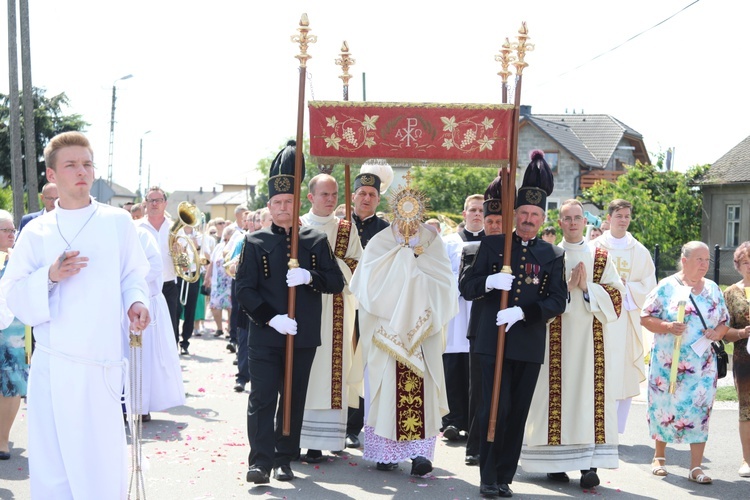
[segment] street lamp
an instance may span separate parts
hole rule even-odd
[[[112,187],[113,163],[113,145],[114,135],[115,113],[116,91],[116,85],[118,81],[126,80],[132,78],[133,74],[129,74],[118,79],[113,82],[112,91],[111,117],[110,126],[109,154],[108,169],[108,185]]]
[[[151,133],[151,129],[142,134],[140,140],[139,163],[139,168],[138,172],[139,180],[138,194],[141,199],[143,199],[142,190],[142,159],[143,143],[143,139],[147,134]]]

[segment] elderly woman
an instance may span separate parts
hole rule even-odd
[[[224,333],[223,328],[223,310],[226,309],[231,315],[231,299],[230,295],[232,278],[227,273],[224,264],[229,258],[228,254],[232,250],[226,247],[234,231],[234,227],[226,227],[217,224],[217,228],[223,227],[221,240],[215,247],[206,271],[205,282],[210,284],[211,289],[210,294],[209,306],[215,321],[217,330],[214,335],[218,337]]]
[[[652,474],[666,477],[666,443],[690,443],[691,464],[688,480],[701,484],[710,484],[713,480],[703,472],[701,465],[708,434],[709,419],[717,388],[717,361],[709,341],[722,340],[728,329],[729,315],[721,291],[715,283],[705,278],[710,262],[709,249],[703,242],[693,241],[682,246],[679,272],[662,280],[646,299],[641,315],[641,324],[655,334],[652,347],[648,389],[648,419],[651,435],[655,442],[655,452],[652,464]],[[676,388],[673,394],[669,392],[671,363],[679,363]],[[684,322],[677,322],[680,297],[686,300]],[[681,336],[682,340],[678,359],[673,360],[674,341]],[[683,286],[689,287],[690,296],[680,294]]]
[[[750,355],[747,350],[750,333],[750,319],[749,302],[746,292],[750,286],[750,242],[743,242],[734,252],[734,265],[736,269],[742,276],[742,280],[725,289],[724,296],[730,316],[729,330],[724,338],[725,341],[734,342],[733,369],[734,380],[739,400],[739,432],[743,455],[743,462],[737,473],[742,477],[750,477],[750,420]]]
[[[10,459],[9,438],[10,431],[20,406],[21,397],[26,395],[28,375],[28,366],[25,359],[24,338],[24,326],[18,321],[13,321],[13,317],[4,302],[0,306],[0,355],[0,460],[6,460]],[[4,210],[0,210],[0,278],[3,273],[10,253],[15,241],[15,229],[12,215]]]

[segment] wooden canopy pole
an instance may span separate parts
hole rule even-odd
[[[348,71],[351,65],[355,64],[355,60],[350,57],[348,43],[343,41],[341,49],[340,58],[335,60],[335,64],[342,66],[342,75],[338,76],[343,80],[343,101],[349,101],[349,80],[352,78]],[[345,163],[345,216],[346,220],[351,221],[351,186],[350,165]]]
[[[298,30],[299,34],[291,37],[292,42],[300,44],[300,53],[295,56],[300,62],[299,71],[299,87],[297,127],[294,180],[294,195],[293,212],[298,218],[300,209],[300,191],[302,180],[302,170],[304,158],[303,151],[303,131],[304,127],[306,67],[306,61],[312,57],[307,54],[308,43],[316,43],[317,37],[309,34],[310,29],[307,14],[302,14]],[[286,340],[283,403],[283,423],[282,432],[284,436],[290,436],[292,383],[294,347],[294,335],[287,335]],[[298,256],[299,228],[298,220],[293,220],[291,228],[291,239],[290,258],[288,266],[290,270],[299,267]],[[296,300],[296,287],[288,287],[288,317],[295,320]]]
[[[502,183],[502,203],[504,243],[503,266],[500,272],[512,274],[511,259],[512,236],[514,219],[511,215],[514,209],[515,201],[515,181],[518,159],[518,134],[520,114],[520,100],[523,70],[528,64],[524,61],[526,51],[533,51],[533,45],[527,44],[528,36],[528,30],[524,21],[518,32],[518,42],[510,44],[507,38],[501,50],[501,54],[495,58],[503,64],[503,70],[499,73],[503,80],[503,103],[507,102],[507,78],[510,74],[507,68],[511,62],[516,68],[513,120],[508,169],[503,168],[501,173]],[[494,442],[497,421],[504,355],[506,330],[506,324],[498,326],[498,333],[495,368],[487,437],[487,442]],[[508,307],[509,291],[501,291],[501,298],[500,311]],[[511,50],[516,50],[516,57],[510,54]]]

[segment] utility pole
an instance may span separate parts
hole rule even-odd
[[[39,211],[39,194],[35,127],[34,114],[34,100],[31,71],[29,16],[28,0],[19,0],[20,8],[21,53],[23,114],[24,120],[24,154],[26,178],[26,191],[28,195],[28,213]]]
[[[10,123],[11,183],[13,195],[13,204],[14,222],[16,226],[20,223],[20,219],[24,213],[23,192],[23,170],[21,156],[20,101],[18,87],[17,26],[15,0],[9,0],[7,4],[8,8],[8,52],[9,74],[9,103]]]

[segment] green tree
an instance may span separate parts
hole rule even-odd
[[[439,166],[417,167],[412,168],[413,185],[425,194],[429,199],[429,206],[432,211],[443,213],[458,214],[462,212],[466,197],[472,194],[483,194],[492,180],[497,176],[497,168],[470,167],[459,165],[452,166]]]
[[[38,184],[40,188],[45,182],[45,174],[46,166],[43,159],[44,148],[55,135],[68,131],[83,131],[89,124],[78,114],[65,114],[64,110],[69,106],[69,100],[64,92],[51,97],[45,96],[46,90],[42,88],[34,88],[34,121],[36,137],[36,151],[38,178]],[[0,94],[0,175],[3,179],[3,185],[8,186],[11,181],[10,136],[9,122],[10,118],[9,101],[9,95]],[[22,153],[25,157],[26,151],[25,142],[22,142]],[[21,116],[21,133],[23,138],[23,116]],[[24,171],[24,185],[26,184]]]
[[[267,157],[259,161],[256,168],[263,174],[259,180],[254,201],[254,206],[250,209],[258,209],[266,206],[268,199],[268,188],[267,186],[268,174],[271,164],[280,150],[284,148],[288,140],[287,139],[273,152]],[[309,155],[305,154],[305,177],[302,184],[301,197],[300,196],[301,204],[300,214],[308,213],[311,205],[307,197],[308,190],[307,187],[310,180],[319,173],[318,166],[308,160]],[[335,165],[331,174],[338,181],[339,189],[338,204],[344,203],[345,195],[345,170],[343,165]],[[388,211],[387,194],[382,197],[377,209],[380,211]],[[361,166],[350,166],[350,183],[353,183],[354,179],[360,170]],[[305,152],[309,151],[309,144],[308,140],[304,140],[303,148]]]
[[[709,165],[691,167],[687,172],[665,171],[654,165],[638,163],[633,166],[626,166],[626,173],[619,177],[615,183],[600,181],[583,193],[582,198],[605,210],[610,201],[617,198],[625,199],[633,203],[633,217],[629,230],[643,245],[653,253],[655,245],[659,244],[661,256],[660,269],[674,269],[682,245],[687,241],[700,240],[702,195],[695,181],[708,170]]]

